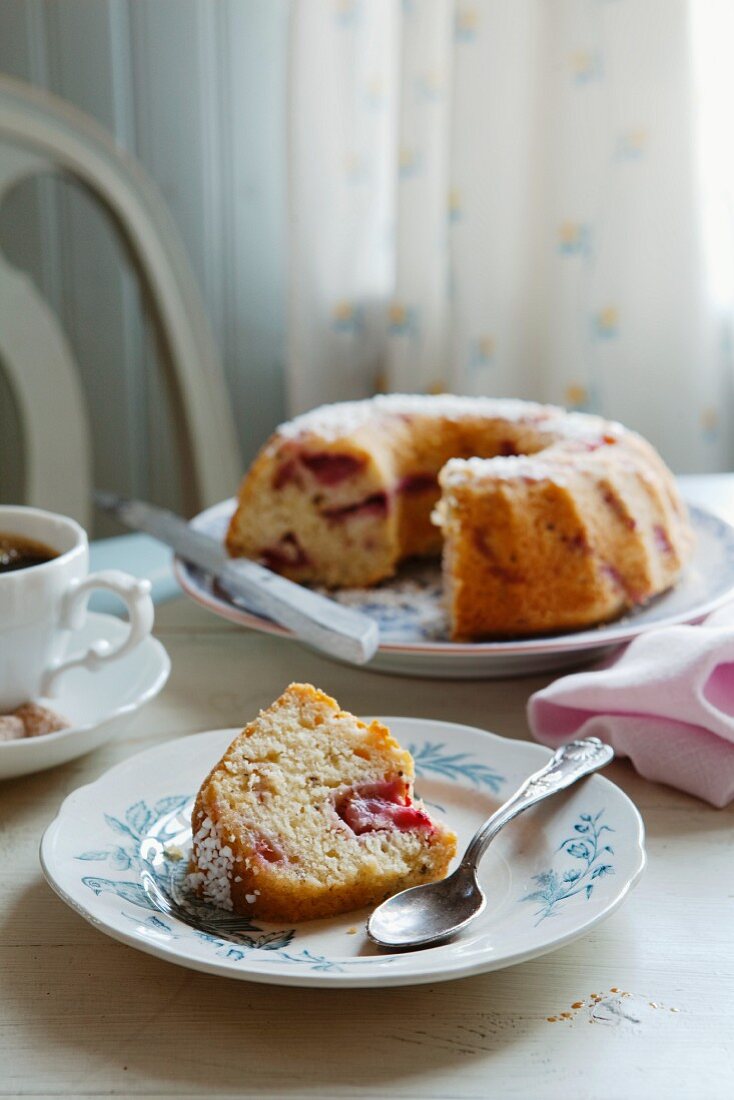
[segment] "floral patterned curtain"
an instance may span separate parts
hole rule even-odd
[[[711,215],[717,204],[729,214],[726,173],[712,173],[706,138],[717,58],[710,52],[734,14],[720,4],[700,5],[692,0],[296,0],[293,11],[290,106],[290,287],[288,380],[292,411],[380,390],[456,392],[526,397],[602,413],[640,430],[679,471],[726,469],[732,462],[730,297],[716,292],[713,249],[730,248],[734,268],[734,241]],[[728,125],[716,139],[734,145]]]

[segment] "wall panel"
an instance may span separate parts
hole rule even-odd
[[[285,146],[285,91],[289,0],[4,0],[0,7],[0,70],[52,90],[95,117],[144,164],[163,191],[184,240],[224,362],[244,455],[249,457],[282,415]],[[29,271],[59,314],[77,356],[92,416],[97,484],[185,508],[187,472],[178,445],[169,383],[143,310],[138,284],[111,226],[86,195],[61,180],[23,184],[0,211],[0,244],[13,262]],[[8,403],[0,390],[0,495],[13,496],[13,466],[3,453],[3,440],[10,440]]]

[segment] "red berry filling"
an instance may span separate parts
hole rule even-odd
[[[407,475],[400,480],[397,487],[398,492],[408,495],[419,494],[428,491],[436,490],[438,484],[436,475],[429,473],[416,473],[418,474]]]
[[[301,454],[300,459],[301,463],[309,470],[320,484],[327,486],[334,486],[353,476],[362,469],[365,464],[365,459],[349,454],[321,453],[314,454]]]
[[[386,492],[378,492],[356,503],[340,507],[324,509],[321,514],[329,520],[338,522],[360,516],[373,516],[382,518],[386,516],[388,511],[388,500]]]
[[[613,437],[605,435],[592,439],[574,441],[574,445],[578,450],[592,452],[617,441]]]
[[[626,586],[622,576],[618,569],[614,566],[608,563],[602,563],[600,567],[601,573],[605,576],[618,588],[622,590],[626,590]]]
[[[352,788],[340,795],[335,805],[336,812],[356,835],[377,831],[393,829],[404,832],[420,828],[429,834],[435,832],[435,827],[426,813],[412,804],[409,784],[402,776]]]
[[[584,533],[578,532],[572,535],[561,535],[562,539],[571,550],[585,555],[591,553],[591,547]]]
[[[260,553],[260,557],[264,564],[274,572],[282,572],[289,568],[296,568],[308,565],[310,560],[300,544],[295,534],[289,532],[284,535],[276,546],[264,548]]]
[[[637,526],[635,520],[628,512],[622,500],[616,493],[611,490],[606,490],[603,495],[603,499],[620,521],[630,530],[634,530]]]
[[[617,589],[624,593],[631,603],[636,604],[640,604],[645,602],[646,596],[632,587],[617,568],[608,562],[602,562],[600,565],[600,572],[610,580]]]
[[[301,474],[297,463],[294,459],[290,459],[278,467],[275,472],[272,481],[273,489],[277,491],[283,489],[288,483],[295,483],[298,487],[302,487],[302,483]]]
[[[660,525],[655,525],[653,529],[654,540],[656,548],[661,552],[667,554],[674,554],[674,548],[664,528]]]

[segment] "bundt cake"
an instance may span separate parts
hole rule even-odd
[[[243,482],[226,540],[229,553],[255,558],[292,579],[332,587],[371,586],[393,575],[400,563],[410,557],[443,554],[447,605],[454,639],[520,636],[578,628],[605,621],[669,588],[690,556],[693,540],[685,508],[669,470],[649,443],[625,427],[594,416],[521,401],[447,396],[389,395],[319,408],[281,426],[261,450]]]
[[[308,684],[293,684],[238,735],[202,784],[192,814],[193,851],[187,880],[200,896],[218,906],[263,919],[293,922],[330,916],[379,902],[404,888],[444,877],[457,847],[454,834],[431,819],[422,804],[413,800],[413,760],[377,720],[367,725],[340,708],[335,700]]]

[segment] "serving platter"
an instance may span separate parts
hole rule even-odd
[[[463,679],[493,679],[550,671],[598,659],[617,646],[650,629],[697,621],[734,596],[734,528],[717,516],[693,505],[689,510],[697,541],[693,558],[675,588],[614,622],[583,631],[534,638],[469,643],[451,642],[443,606],[440,566],[437,562],[412,563],[404,567],[395,578],[371,589],[350,589],[326,594],[340,603],[357,608],[379,622],[381,643],[368,668],[372,670],[403,675]],[[177,558],[173,567],[180,584],[191,598],[217,615],[251,629],[289,638],[292,632],[252,611],[203,571]],[[192,520],[192,526],[221,541],[235,507],[234,498],[211,507]]]
[[[438,947],[396,954],[381,952],[369,942],[365,929],[368,909],[292,926],[253,921],[245,934],[212,936],[156,910],[143,886],[146,875],[195,915],[216,916],[218,912],[189,895],[184,881],[191,842],[190,817],[195,790],[239,730],[225,728],[169,741],[125,760],[67,798],[41,840],[41,864],[51,886],[64,901],[99,930],[139,950],[183,966],[231,978],[286,985],[345,987],[408,985],[452,979],[512,965],[543,954],[584,935],[618,908],[642,873],[645,862],[643,825],[638,811],[624,793],[602,775],[595,775],[522,815],[498,835],[480,866],[480,880],[489,900],[486,909],[456,940]],[[533,743],[511,740],[468,726],[423,719],[381,718],[415,757],[417,791],[436,818],[446,821],[458,834],[460,852],[480,823],[550,756],[549,750]]]

